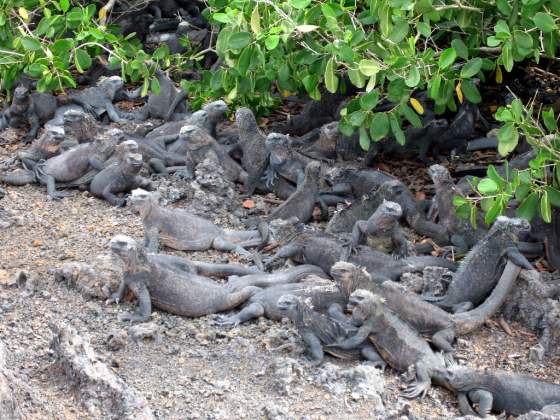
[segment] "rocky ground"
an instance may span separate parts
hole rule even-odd
[[[118,314],[134,304],[106,305],[103,300],[85,295],[72,286],[56,281],[52,272],[69,261],[96,263],[98,254],[107,253],[109,240],[119,232],[141,239],[142,228],[138,217],[128,208],[117,209],[82,192],[61,201],[49,201],[42,186],[5,187],[6,195],[0,202],[0,334],[6,349],[7,367],[28,386],[20,401],[20,410],[29,418],[83,419],[96,416],[68,380],[53,357],[51,325],[70,325],[91,342],[92,346],[114,373],[146,398],[155,416],[162,419],[291,418],[330,419],[341,418],[451,418],[458,415],[456,400],[441,388],[433,388],[423,400],[408,401],[397,396],[407,379],[389,370],[384,375],[366,363],[344,362],[329,358],[320,368],[308,365],[299,339],[289,322],[256,321],[230,330],[214,326],[212,316],[195,319],[183,318],[155,311],[146,338],[138,337],[138,332],[118,320]],[[520,325],[505,322],[498,316],[479,331],[458,340],[458,361],[479,368],[498,368],[525,373],[560,383],[560,359],[529,357],[529,349],[537,344],[538,337]],[[175,206],[186,206],[224,226],[239,225],[241,219],[267,211],[269,204],[260,197],[253,209],[245,209],[230,185],[218,183],[220,177],[202,168],[197,175],[200,181],[193,186],[183,181],[157,180],[162,195]],[[188,258],[218,261],[234,261],[231,255],[216,253],[191,253]],[[0,145],[0,160],[13,154],[13,146],[8,143]]]

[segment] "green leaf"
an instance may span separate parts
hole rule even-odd
[[[345,122],[341,121],[338,125],[338,129],[344,136],[349,137],[354,133],[354,127],[353,127]]]
[[[290,4],[293,5],[291,6],[297,9],[303,9],[307,7],[311,2],[311,0],[290,0]]]
[[[159,95],[161,89],[160,88],[160,84],[157,78],[155,77],[153,77],[150,82],[150,89],[155,95]]]
[[[212,18],[218,22],[223,23],[231,23],[231,19],[230,18],[227,14],[223,13],[214,13],[213,15],[212,13]]]
[[[239,32],[231,35],[229,39],[229,43],[228,44],[230,48],[235,49],[239,49],[243,48],[247,46],[251,43],[252,39],[252,37],[251,33],[247,32]]]
[[[260,25],[261,20],[259,12],[258,5],[255,5],[253,10],[251,14],[250,25],[252,31],[257,35],[261,32],[261,23]]]
[[[92,62],[91,58],[87,52],[81,49],[79,49],[75,51],[74,60],[75,65],[78,72],[82,73],[86,70],[91,66]]]
[[[360,110],[354,112],[350,114],[349,118],[349,122],[354,126],[357,127],[361,126],[364,122],[367,115],[366,112]]]
[[[399,108],[399,109],[401,113],[414,127],[419,128],[423,126],[420,118],[408,105],[404,104],[402,104]]]
[[[391,32],[388,38],[391,41],[396,44],[400,43],[407,35],[409,30],[409,26],[408,22],[404,21],[402,21],[396,25]]]
[[[464,59],[468,59],[468,55],[469,55],[467,46],[465,44],[461,39],[457,38],[458,39],[454,39],[451,43],[451,45],[456,52],[458,56]]]
[[[470,60],[462,67],[461,72],[460,74],[462,78],[471,78],[476,75],[480,71],[482,67],[483,61],[481,58],[475,58],[471,60]]]
[[[527,184],[520,184],[522,185],[518,186],[515,192],[515,196],[518,201],[520,201],[524,199],[528,195],[531,190],[531,187]]]
[[[69,0],[60,0],[59,3],[60,6],[62,11],[65,13],[68,11],[70,4]]]
[[[551,205],[548,194],[549,193],[545,190],[542,195],[541,197],[540,204],[540,211],[542,219],[547,223],[550,223],[552,218],[551,215],[552,212]]]
[[[484,220],[485,224],[490,225],[499,216],[502,211],[502,200],[498,199],[496,199],[486,213],[485,216]]]
[[[28,51],[37,51],[41,49],[41,45],[39,41],[35,39],[27,37],[23,37],[25,38],[21,38],[21,43],[24,49]]]
[[[485,195],[491,195],[497,192],[499,187],[498,188],[498,184],[491,179],[489,178],[482,178],[477,186],[478,191],[482,194]]]
[[[390,114],[389,120],[390,122],[391,130],[398,144],[402,146],[405,144],[406,140],[404,133],[401,128],[399,120],[395,114]]]
[[[439,68],[443,70],[449,67],[455,62],[457,55],[457,54],[454,48],[446,48],[442,53],[439,58],[438,63]]]
[[[365,77],[359,70],[353,69],[349,69],[348,71],[348,75],[350,80],[353,85],[360,89],[362,89],[365,85]]]
[[[512,122],[508,122],[502,127],[500,129],[497,136],[499,141],[498,147],[498,151],[500,155],[505,156],[511,152],[516,148],[518,143],[519,135],[518,131]]]
[[[554,110],[551,108],[547,110],[542,112],[542,116],[544,124],[549,132],[554,132],[558,129],[557,126],[557,122],[554,115]]]
[[[498,185],[500,189],[503,189],[505,185],[505,181],[499,174],[494,166],[495,165],[489,165],[487,169],[487,177],[492,180]]]
[[[372,60],[364,59],[359,62],[359,69],[361,73],[365,76],[373,76],[377,74],[380,70],[380,66],[376,62]]]
[[[410,72],[406,80],[405,81],[406,86],[413,88],[417,86],[419,84],[420,80],[420,73],[417,66],[413,65],[410,70]]]
[[[426,38],[430,37],[431,35],[431,29],[429,25],[427,23],[423,22],[418,22],[417,27],[418,32],[423,36]]]
[[[510,35],[510,31],[507,22],[504,20],[498,20],[498,21],[496,24],[494,29],[496,34],[503,34]]]
[[[453,201],[452,202],[455,207],[458,207],[468,203],[468,200],[466,199],[462,196],[457,195],[453,197]]]
[[[560,207],[560,191],[549,186],[546,186],[546,191],[548,195],[549,200],[552,206],[556,207]]]
[[[244,48],[240,55],[238,59],[237,68],[241,76],[246,76],[248,70],[251,63],[251,60],[253,52],[253,48],[251,47],[247,47],[245,48]]]
[[[374,113],[370,125],[370,135],[372,140],[376,142],[388,136],[390,131],[390,127],[388,115],[384,113]]]
[[[516,211],[516,216],[530,221],[533,219],[537,211],[539,200],[537,193],[533,192],[520,204]]]
[[[373,109],[378,104],[379,100],[379,95],[380,97],[379,91],[376,90],[365,94],[360,97],[360,105],[363,110],[368,111]]]
[[[337,91],[338,85],[339,80],[334,71],[335,62],[334,64],[334,57],[328,60],[325,70],[325,86],[327,90],[331,93],[335,93]]]
[[[461,205],[456,208],[455,212],[458,218],[465,220],[469,218],[471,210],[471,206],[467,203],[462,205]]]
[[[366,129],[362,126],[359,130],[359,139],[360,147],[365,151],[369,150],[370,144],[370,140]]]
[[[553,31],[557,29],[557,26],[552,16],[543,12],[537,12],[533,18],[535,25],[544,33],[548,33]]]
[[[461,89],[465,97],[469,102],[474,103],[480,103],[482,99],[479,90],[471,80],[463,80],[461,84]]]
[[[280,37],[279,35],[270,35],[266,38],[265,39],[265,45],[268,50],[273,50],[277,47],[279,43]]]
[[[337,17],[336,13],[334,11],[331,6],[330,7],[327,3],[323,3],[322,5],[321,3],[321,10],[324,16],[328,18],[329,17],[336,19]]]

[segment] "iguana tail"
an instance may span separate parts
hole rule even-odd
[[[502,305],[509,294],[520,272],[521,268],[512,262],[508,261],[498,282],[491,293],[485,301],[473,310],[456,314],[454,316],[456,327],[456,335],[464,335],[478,328],[488,319],[499,310]]]
[[[23,170],[17,170],[10,173],[0,174],[0,181],[12,185],[17,186],[21,186],[29,184],[36,182],[35,175],[33,171]]]

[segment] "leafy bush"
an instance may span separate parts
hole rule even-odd
[[[204,79],[215,96],[223,95],[229,100],[266,108],[276,103],[270,88],[275,88],[283,94],[306,93],[315,99],[321,98],[321,85],[331,92],[344,91],[350,84],[362,91],[345,108],[340,130],[347,135],[359,129],[361,145],[367,149],[371,140],[378,141],[391,133],[400,144],[406,141],[400,124],[403,119],[416,126],[420,125],[421,104],[410,96],[413,91],[426,89],[435,103],[436,113],[454,109],[465,99],[478,104],[482,97],[473,79],[485,79],[485,74],[493,74],[497,82],[502,82],[503,70],[510,72],[516,63],[531,57],[537,61],[543,56],[554,56],[558,49],[560,33],[557,21],[560,14],[560,2],[553,0],[442,1],[424,0],[315,1],[307,0],[208,0],[212,22],[221,26],[215,49],[227,66],[208,75]],[[382,99],[387,99],[395,105],[386,112],[376,112],[375,108]]]
[[[151,57],[143,51],[140,43],[131,36],[126,38],[117,34],[110,28],[97,23],[98,13],[95,3],[84,6],[77,2],[74,7],[69,0],[50,1],[40,0],[5,0],[0,6],[0,78],[3,83],[3,89],[9,91],[22,72],[38,80],[37,87],[38,91],[57,90],[76,86],[72,72],[75,68],[81,74],[92,65],[92,58],[103,54],[109,57],[109,61],[116,66],[121,64],[123,77],[136,81],[144,79],[144,91],[148,91],[148,82],[151,71],[146,63]]]
[[[532,220],[538,213],[546,223],[551,222],[552,206],[560,207],[560,132],[557,125],[557,120],[552,109],[542,112],[540,118],[534,117],[534,109],[530,107],[526,108],[519,99],[515,99],[509,106],[499,108],[495,117],[504,123],[498,134],[500,145],[500,152],[504,155],[516,147],[520,136],[524,136],[535,152],[535,158],[531,160],[527,169],[521,170],[507,170],[505,176],[500,176],[493,166],[488,167],[487,177],[480,180],[474,180],[473,185],[478,194],[468,198],[456,197],[454,203],[457,207],[458,214],[466,218],[470,217],[472,224],[476,223],[477,210],[479,206],[485,213],[485,223],[490,224],[498,215],[503,214],[513,198],[519,203],[516,210],[517,216]]]

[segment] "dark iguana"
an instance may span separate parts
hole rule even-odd
[[[166,120],[170,120],[174,113],[186,114],[186,109],[185,100],[187,96],[187,92],[182,89],[177,89],[174,83],[162,70],[159,69],[154,73],[159,85],[159,93],[150,92],[146,104],[139,110],[129,115],[134,119],[138,121],[144,121],[149,118],[154,118]]]
[[[361,344],[349,349],[341,348],[335,344],[344,340],[350,335],[356,334],[357,329],[351,322],[333,318],[315,311],[308,301],[304,301],[301,296],[290,294],[285,294],[278,299],[277,304],[278,309],[284,312],[293,322],[300,336],[307,346],[312,358],[311,363],[316,366],[322,362],[325,352],[342,359],[354,359],[365,358],[384,369],[386,365],[381,357],[369,342],[363,340]]]
[[[353,248],[360,244],[363,237],[366,237],[367,244],[377,251],[381,251],[387,253],[393,253],[400,257],[407,257],[409,245],[399,225],[399,220],[402,215],[402,210],[399,204],[389,201],[383,201],[367,221],[360,220],[356,222],[352,231],[351,246]]]
[[[145,244],[150,252],[157,252],[160,243],[173,249],[189,251],[198,251],[207,250],[212,248],[223,251],[233,251],[246,256],[251,254],[243,248],[260,246],[262,242],[261,234],[257,230],[251,231],[230,231],[222,229],[205,219],[181,209],[163,208],[158,205],[158,196],[154,193],[150,193],[141,189],[133,190],[130,200],[133,207],[139,211],[144,227]]]
[[[449,355],[454,351],[453,344],[455,337],[467,334],[479,328],[487,320],[498,311],[509,295],[520,271],[519,267],[509,261],[506,266],[495,288],[486,300],[476,308],[471,311],[451,314],[423,300],[416,294],[408,291],[399,284],[382,278],[376,273],[370,274],[364,269],[353,264],[341,261],[336,263],[332,268],[330,273],[337,283],[342,293],[347,299],[355,290],[365,289],[385,299],[385,304],[403,320],[412,326],[423,335],[430,337],[433,345]]]
[[[528,376],[502,371],[479,371],[471,368],[459,366],[454,366],[443,369],[435,369],[433,380],[458,395],[460,412],[465,416],[470,415],[481,417],[489,417],[491,412],[501,413],[516,416],[535,411],[542,411],[556,416],[560,415],[560,385],[544,381]],[[477,412],[472,408],[472,404],[478,404]]]
[[[208,278],[200,275],[194,271],[188,272],[188,264],[178,270],[174,263],[168,264],[158,264],[150,258],[145,249],[128,236],[118,235],[111,240],[111,252],[123,261],[125,267],[122,281],[117,292],[112,296],[111,301],[121,302],[128,288],[137,296],[139,307],[139,312],[134,314],[127,313],[120,319],[134,322],[141,321],[146,321],[150,318],[152,305],[173,314],[194,317],[202,316],[232,309],[241,304],[261,289],[251,286],[245,288],[239,291],[232,291]]]
[[[190,164],[194,167],[206,159],[210,159],[224,169],[224,174],[229,181],[245,183],[247,179],[247,174],[239,164],[231,158],[223,146],[217,143],[215,139],[201,128],[193,125],[187,125],[181,128],[179,140],[171,145],[168,150],[175,153],[188,155]]]
[[[14,90],[12,102],[9,106],[4,109],[0,115],[0,130],[7,127],[20,128],[29,127],[29,131],[25,134],[24,141],[27,143],[33,140],[36,136],[41,125],[54,116],[57,104],[56,99],[51,95],[37,92],[32,94],[27,86],[21,85]]]
[[[289,258],[299,262],[316,265],[322,268],[325,272],[329,272],[334,264],[347,254],[347,245],[339,241],[331,235],[317,232],[304,232],[297,235],[286,244],[281,247],[268,263],[271,264],[278,259]],[[395,260],[391,255],[376,251],[368,247],[358,246],[355,252],[348,257],[349,262],[365,267],[368,271],[393,280],[398,280],[403,273],[423,270],[426,266],[441,266],[453,270],[457,269],[454,262],[445,259],[431,256],[411,257]]]
[[[81,110],[71,108],[63,113],[63,125],[67,140],[72,140],[78,143],[91,142],[98,136],[98,128],[95,120],[92,115]]]
[[[49,159],[36,164],[33,171],[15,171],[11,173],[0,176],[0,181],[13,185],[23,185],[35,182],[39,182],[47,186],[47,192],[50,197],[54,199],[59,199],[68,196],[69,193],[56,190],[56,183],[68,183],[76,180],[84,175],[92,168],[100,170],[104,168],[103,162],[111,155],[114,150],[115,144],[110,141],[94,141],[96,142],[82,144]]]
[[[247,179],[244,188],[244,193],[248,195],[252,194],[260,181],[268,164],[269,158],[269,152],[266,147],[265,142],[266,138],[259,128],[254,115],[250,109],[246,108],[239,108],[235,114],[235,119],[239,132],[239,137],[238,146],[241,150],[242,155],[241,160],[241,164],[243,168],[247,173]]]
[[[394,369],[400,372],[407,371],[410,366],[415,366],[416,381],[401,394],[408,398],[414,398],[418,396],[425,396],[431,385],[431,379],[436,369],[441,369],[445,367],[444,356],[434,353],[426,341],[411,327],[385,305],[383,298],[366,290],[358,289],[350,295],[347,308],[352,312],[352,324],[359,326],[357,333],[342,341],[333,344],[344,349],[352,349],[359,348],[368,338],[386,363]]]
[[[74,103],[80,106],[87,112],[91,114],[98,119],[106,114],[112,122],[121,123],[128,121],[121,117],[113,104],[113,101],[118,93],[123,87],[123,80],[118,75],[105,78],[101,78],[98,82],[96,86],[87,88],[83,90],[71,93],[66,97],[60,97],[60,101]]]
[[[511,218],[500,215],[484,238],[479,241],[469,252],[456,271],[445,295],[441,298],[436,298],[435,304],[445,309],[451,309],[456,312],[469,309],[483,301],[495,286],[505,263],[505,257],[522,268],[533,270],[532,266],[516,247],[519,235],[530,231],[530,223],[523,219]]]
[[[480,228],[475,229],[466,221],[458,218],[456,214],[456,209],[453,202],[455,196],[462,196],[462,193],[456,188],[449,172],[444,166],[438,164],[430,166],[428,173],[431,178],[435,188],[435,195],[434,200],[437,208],[438,224],[444,227],[450,238],[452,243],[465,252],[480,240],[486,232]]]
[[[111,204],[120,207],[126,205],[126,198],[117,196],[118,193],[127,193],[134,189],[139,188],[148,190],[152,188],[150,180],[140,176],[139,173],[143,165],[142,154],[127,153],[118,163],[109,166],[98,173],[91,182],[90,187],[90,192],[94,197],[103,198]]]
[[[315,203],[319,201],[319,178],[321,166],[319,162],[315,161],[309,163],[305,169],[305,175],[304,179],[298,186],[295,192],[283,203],[271,212],[268,219],[289,219],[293,217],[297,218],[299,222],[304,223],[308,222],[313,217],[313,211],[315,207]],[[327,214],[326,206],[322,204],[322,210],[323,214]]]

